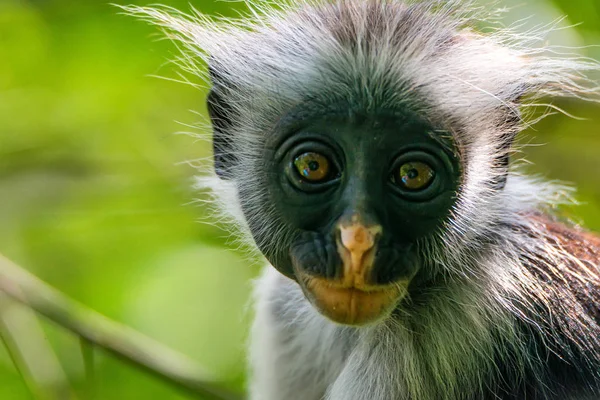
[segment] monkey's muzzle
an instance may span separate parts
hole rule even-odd
[[[377,321],[389,315],[406,294],[409,280],[402,280],[387,284],[373,284],[372,271],[377,249],[376,244],[377,238],[381,233],[381,226],[377,225],[368,227],[354,221],[347,225],[339,227],[336,242],[337,251],[342,261],[342,270],[340,276],[332,279],[308,274],[302,271],[296,271],[308,298],[321,313],[333,321],[347,325],[363,325]]]

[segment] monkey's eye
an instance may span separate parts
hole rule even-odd
[[[314,152],[306,152],[297,156],[294,160],[294,165],[297,171],[304,180],[313,183],[320,182],[330,177],[331,173],[329,160],[324,155]]]
[[[419,161],[413,161],[404,163],[398,167],[392,177],[392,180],[403,189],[410,191],[416,191],[423,190],[430,186],[434,179],[435,175],[434,169],[426,163]]]

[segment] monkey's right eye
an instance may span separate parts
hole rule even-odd
[[[321,154],[314,152],[305,152],[294,158],[294,165],[297,171],[304,180],[311,183],[321,182],[327,179],[331,176],[331,169],[329,159]]]

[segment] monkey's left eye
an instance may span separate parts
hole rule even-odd
[[[304,180],[313,183],[320,182],[325,180],[330,177],[331,173],[330,163],[327,157],[321,154],[314,152],[308,152],[298,155],[294,160],[294,165],[297,171]]]
[[[392,176],[392,180],[403,189],[411,191],[416,191],[423,190],[430,186],[435,177],[435,170],[425,162],[417,161],[411,161],[402,164],[396,170]]]

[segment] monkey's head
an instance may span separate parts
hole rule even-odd
[[[325,316],[342,324],[361,325],[384,319],[410,294],[431,290],[447,281],[481,273],[465,261],[486,243],[502,213],[515,211],[506,199],[509,154],[513,138],[521,128],[520,101],[525,96],[572,93],[583,90],[570,73],[596,67],[579,61],[546,59],[542,50],[508,45],[516,37],[505,31],[484,37],[467,26],[474,14],[454,2],[425,1],[405,3],[387,0],[332,0],[290,4],[252,20],[225,25],[201,17],[190,20],[152,9],[134,9],[175,32],[191,52],[188,65],[192,67],[199,56],[208,62],[212,87],[207,104],[213,125],[214,165],[219,181],[214,184],[225,208],[229,210],[275,268],[298,283],[311,303]]]
[[[439,230],[450,215],[461,180],[459,153],[451,134],[420,115],[408,104],[397,104],[393,107],[376,106],[371,109],[351,99],[310,99],[297,105],[277,119],[255,153],[242,161],[227,143],[234,142],[224,122],[227,115],[221,111],[225,105],[214,91],[208,102],[215,126],[215,163],[217,171],[223,178],[235,180],[244,213],[251,231],[262,252],[279,271],[298,282],[309,300],[327,317],[344,324],[365,324],[388,314],[408,292],[409,286],[421,267],[418,243]],[[241,179],[235,169],[244,163],[254,177]]]
[[[226,105],[214,91],[208,102],[215,126],[215,163],[218,173],[225,179],[235,180],[244,213],[251,231],[262,252],[279,271],[298,282],[309,300],[325,315],[335,321],[347,324],[365,324],[388,314],[406,294],[420,267],[419,242],[438,231],[449,217],[461,179],[459,153],[451,134],[420,115],[407,104],[397,104],[393,107],[376,106],[372,109],[348,99],[324,100],[313,98],[302,102],[278,118],[254,154],[242,161],[226,143],[234,142],[224,121],[228,114],[221,112]],[[254,177],[240,179],[235,169],[243,164]]]

